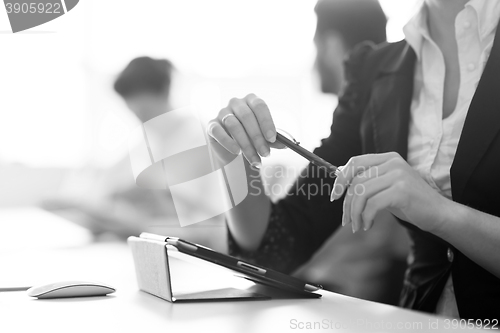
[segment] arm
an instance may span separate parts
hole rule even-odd
[[[259,245],[267,227],[271,209],[271,200],[266,195],[263,187],[259,169],[248,162],[260,163],[260,158],[256,153],[254,149],[247,149],[247,153],[243,150],[245,157],[245,166],[247,178],[248,194],[246,198],[238,205],[227,212],[226,217],[229,230],[235,241],[244,250],[251,251],[256,249]],[[214,152],[217,159],[217,163],[221,166],[228,164],[240,150],[239,146],[233,139],[229,137],[224,128],[219,124],[219,120],[215,119],[209,125],[208,130],[211,147]],[[265,143],[267,150],[270,143]],[[220,111],[225,113],[227,108]],[[224,147],[219,141],[226,144]],[[228,108],[232,107],[230,102]],[[273,124],[274,133],[276,131]],[[218,116],[222,119],[223,116]]]
[[[496,276],[500,278],[500,218],[470,208],[448,199],[441,195],[423,180],[399,154],[391,153],[362,155],[350,159],[336,180],[332,194],[330,199],[337,200],[346,192],[344,201],[342,225],[352,224],[353,231],[357,232],[361,229],[367,230],[371,228],[374,217],[379,211],[387,209],[399,218],[413,224],[423,230],[434,234],[452,244],[471,259]]]
[[[265,194],[259,170],[250,166],[249,163],[245,162],[249,192],[246,198],[238,205],[226,213],[227,224],[231,234],[242,249],[252,251],[257,249],[267,229],[271,211],[271,199]]]
[[[472,260],[500,279],[500,218],[489,214],[484,213],[450,200],[447,200],[445,214],[443,221],[434,233],[448,242],[453,245]]]
[[[307,259],[335,229],[341,217],[342,205],[338,203],[329,203],[328,196],[332,187],[333,179],[328,178],[325,172],[312,165],[305,169],[286,197],[274,205],[264,193],[257,169],[247,165],[247,177],[250,193],[246,199],[227,214],[228,224],[234,247],[241,247],[236,252],[244,253],[270,251],[271,234],[277,235],[276,230],[280,229],[280,235],[289,235],[281,238],[284,243],[280,245],[289,249],[288,257],[296,258],[285,270],[290,270],[293,265],[298,265]],[[234,154],[242,152],[246,159],[254,164],[260,163],[260,156],[266,156],[269,147],[280,148],[273,140],[269,140],[263,133],[276,133],[267,105],[254,95],[249,95],[242,100],[232,99],[228,107],[221,110],[217,118],[212,121],[208,128],[209,135],[213,138],[215,154],[224,163],[234,158]],[[361,143],[359,127],[364,107],[361,89],[362,76],[365,58],[374,47],[365,44],[356,49],[346,65],[347,86],[339,101],[339,105],[335,112],[330,137],[322,141],[322,146],[314,151],[317,155],[334,164],[344,164],[351,156],[361,153]],[[270,216],[275,223],[269,223]]]

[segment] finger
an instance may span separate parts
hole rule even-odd
[[[222,146],[231,153],[236,155],[240,153],[240,148],[235,140],[230,136],[228,134],[221,126],[218,121],[211,121],[208,126],[207,131],[210,136]]]
[[[355,198],[357,194],[363,194],[364,190],[363,186],[365,182],[369,181],[373,178],[379,177],[379,171],[377,167],[371,167],[353,178],[352,183],[345,185],[347,193],[345,198],[343,207],[344,213],[342,219],[342,224],[343,226],[347,224],[352,223],[353,233],[357,232],[361,227],[359,220],[354,220],[354,215],[352,211],[352,203]],[[334,191],[331,192],[331,197],[335,195],[341,195],[344,191],[344,185],[338,183],[334,185]],[[383,174],[385,174],[385,170],[389,170],[384,163]],[[343,167],[339,167],[340,171],[342,171]]]
[[[367,181],[357,184],[356,185],[353,190],[354,194],[351,203],[350,212],[351,218],[353,222],[353,226],[354,232],[358,231],[362,228],[366,231],[370,225],[371,221],[365,221],[362,216],[366,203],[370,198],[378,193],[383,191],[391,186],[392,182],[392,177],[386,175],[379,177],[371,178]]]
[[[346,209],[349,215],[349,220],[351,221],[352,225],[352,230],[354,234],[362,228],[362,220],[358,218],[353,210],[356,207],[355,204],[358,199],[359,196],[364,194],[366,190],[365,189],[365,184],[356,184],[355,186],[351,185],[349,189],[348,190],[350,193],[351,200],[350,201],[350,207],[347,207]]]
[[[243,126],[240,122],[236,117],[228,117],[225,121],[224,126],[229,133],[232,137],[237,143],[241,149],[243,154],[250,164],[258,166],[262,164],[259,156],[251,143]]]
[[[391,165],[390,161],[376,166],[372,166],[365,170],[355,175],[351,182],[353,184],[361,184],[374,178],[377,178],[383,176],[389,172],[390,172],[396,168],[395,166]]]
[[[258,97],[254,94],[248,94],[245,98],[247,104],[252,110],[255,115],[260,127],[261,131],[264,135],[268,142],[274,143],[276,140],[276,129],[272,118],[271,113],[266,103],[262,99]]]
[[[353,189],[355,189],[361,184],[367,180],[366,178],[360,175],[354,178],[352,184],[347,184],[345,189],[346,195],[344,199],[343,208],[342,227],[352,222],[352,215],[351,211],[353,196]],[[338,184],[334,184],[334,188],[331,194],[331,198],[334,194],[334,192],[341,195],[344,191],[344,185],[336,183]],[[356,226],[352,225],[353,233],[355,232],[355,227]],[[340,171],[344,167],[339,167]]]
[[[287,147],[285,145],[278,141],[276,141],[272,143],[269,143],[269,146],[276,149],[286,149]]]
[[[243,126],[254,147],[259,153],[261,156],[265,157],[269,156],[270,150],[269,146],[260,129],[259,124],[257,120],[255,115],[247,104],[243,101],[238,99],[234,99],[231,103],[232,110],[235,115]],[[226,121],[226,123],[229,118],[233,117],[229,117]]]
[[[366,231],[370,230],[372,227],[374,223],[374,218],[371,219],[365,222],[363,219],[363,230]]]
[[[332,191],[330,195],[330,201],[332,201],[336,200],[341,197],[344,192],[345,188],[346,187],[338,182],[337,183],[338,175],[339,177],[341,173],[344,167],[345,166],[339,166],[338,168],[337,166],[337,171],[335,172],[336,176],[336,178],[333,185]]]
[[[348,188],[346,191],[346,194],[344,198],[343,206],[342,225],[343,226],[347,225],[347,224],[351,223],[351,219],[350,210],[352,198],[352,193]]]
[[[362,220],[356,219],[356,215],[353,211],[353,202],[356,201],[357,195],[364,194],[365,188],[364,190],[365,183],[386,174],[390,170],[389,163],[385,163],[380,166],[370,168],[356,175],[348,186],[347,192],[351,192],[348,200],[344,200],[344,211],[348,213],[343,216],[343,223],[347,224],[352,223],[353,234],[354,233],[360,230],[362,226]],[[341,190],[343,185],[339,184],[336,184],[337,188],[337,195]],[[333,196],[334,192],[330,195]]]
[[[365,230],[370,229],[373,224],[376,214],[380,211],[393,206],[395,191],[393,187],[390,187],[380,192],[379,192],[367,200],[362,216],[364,223]]]
[[[351,158],[347,164],[343,166],[340,172],[338,172],[334,185],[341,184],[345,189],[345,184],[351,183],[354,177],[360,173],[365,171],[373,167],[377,167],[382,164],[390,160],[400,158],[398,159],[402,159],[399,154],[392,152],[388,153],[378,154],[372,154],[362,155]],[[337,190],[334,195],[332,193],[331,199],[332,201],[338,199],[342,194],[339,195]]]

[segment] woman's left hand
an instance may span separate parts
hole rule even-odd
[[[394,152],[388,153],[363,155],[351,158],[347,164],[339,170],[331,195],[332,201],[340,198],[344,192],[347,192],[344,201],[342,226],[352,222],[353,233],[363,228],[365,230],[370,229],[377,212],[386,209],[402,220],[409,222],[426,231],[435,232],[445,220],[453,202],[442,196],[434,189],[398,154]]]

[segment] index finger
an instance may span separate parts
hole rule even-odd
[[[255,115],[259,124],[260,129],[264,136],[269,142],[274,143],[276,140],[276,129],[269,109],[266,103],[262,99],[258,97],[254,94],[249,94],[244,98],[247,104]]]
[[[210,137],[211,137],[227,150],[233,154],[237,156],[240,152],[240,148],[234,139],[230,136],[227,133],[217,121],[210,121],[207,131]]]
[[[389,160],[395,158],[395,153],[391,152],[389,153],[373,154],[369,154],[357,156],[350,159],[346,165],[339,167],[339,171],[336,178],[331,195],[331,201],[339,199],[342,195],[345,190],[357,175],[373,167],[379,166]]]

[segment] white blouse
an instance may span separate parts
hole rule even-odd
[[[439,48],[430,37],[427,22],[427,7],[424,3],[415,16],[404,26],[405,38],[417,55],[414,79],[414,88],[409,129],[407,162],[437,191],[444,196],[451,199],[450,171],[468,110],[491,50],[497,25],[500,18],[500,0],[470,0],[455,19],[455,34],[458,47],[460,71],[460,83],[458,99],[455,109],[449,116],[443,119],[443,96],[445,76],[445,64],[443,56]],[[451,275],[436,308],[437,313],[453,317],[459,317],[452,284]]]

